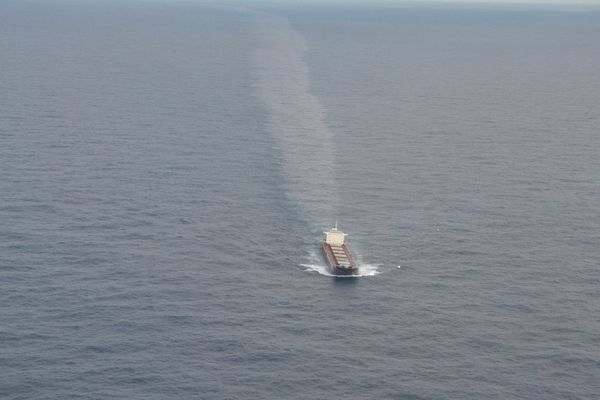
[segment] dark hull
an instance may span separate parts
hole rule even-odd
[[[358,268],[354,267],[343,267],[337,266],[335,267],[330,267],[331,272],[336,275],[348,276],[349,275],[354,275],[358,274]]]
[[[353,275],[358,273],[358,266],[345,244],[341,246],[346,257],[350,264],[346,266],[340,264],[337,260],[335,255],[330,245],[326,243],[323,243],[322,249],[327,262],[331,272],[336,275]]]

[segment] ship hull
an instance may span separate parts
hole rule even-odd
[[[341,267],[338,266],[334,267],[330,267],[331,273],[335,275],[344,276],[350,276],[358,274],[358,268],[346,267]]]
[[[334,249],[328,243],[323,243],[322,248],[323,253],[331,272],[336,275],[354,275],[358,273],[358,266],[347,247],[345,244]]]

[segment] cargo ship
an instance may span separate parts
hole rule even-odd
[[[352,275],[358,273],[358,266],[351,254],[346,244],[345,237],[348,235],[337,228],[337,221],[336,225],[327,232],[324,232],[325,236],[322,247],[325,258],[332,272],[337,275]]]

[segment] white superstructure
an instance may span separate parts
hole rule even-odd
[[[345,236],[348,236],[345,233],[337,229],[337,221],[335,227],[331,228],[328,232],[323,232],[326,236],[325,242],[331,246],[334,247],[342,246],[345,242]]]

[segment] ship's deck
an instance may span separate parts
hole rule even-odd
[[[323,242],[323,248],[328,262],[332,268],[337,267],[347,268],[349,269],[358,268],[346,245],[344,244],[340,246],[332,245]]]

